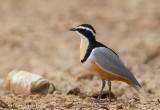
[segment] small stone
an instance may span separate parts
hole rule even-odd
[[[118,109],[123,109],[122,105],[118,105],[117,108]]]
[[[80,89],[79,88],[76,88],[69,90],[70,91],[66,94],[69,95],[77,95],[75,96],[79,95],[80,91]]]

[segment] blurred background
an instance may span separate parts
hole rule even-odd
[[[100,90],[101,86],[101,80],[95,76],[92,78],[83,78],[83,76],[91,74],[82,67],[79,56],[79,51],[80,37],[75,33],[69,32],[69,28],[75,27],[83,23],[91,24],[95,29],[97,33],[97,40],[103,43],[115,51],[120,56],[124,63],[134,75],[141,84],[143,88],[141,89],[139,93],[135,91],[125,83],[117,82],[113,82],[112,91],[115,95],[121,99],[123,96],[131,98],[135,97],[140,98],[141,103],[149,101],[148,107],[158,107],[159,105],[155,105],[156,101],[160,98],[160,56],[160,0],[120,0],[116,1],[112,0],[103,0],[99,1],[95,0],[69,0],[58,0],[60,1],[52,0],[0,0],[0,85],[0,96],[9,103],[15,99],[10,98],[10,94],[5,89],[5,79],[10,71],[16,69],[23,70],[39,74],[46,78],[54,81],[57,85],[58,89],[64,97],[69,97],[65,94],[69,89],[77,87],[80,88],[81,92],[89,95]],[[108,90],[107,85],[105,90]]]

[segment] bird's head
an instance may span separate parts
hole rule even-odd
[[[95,39],[96,36],[96,32],[93,27],[89,24],[84,24],[80,25],[74,28],[71,28],[70,31],[76,31],[79,35],[88,39],[91,40]]]

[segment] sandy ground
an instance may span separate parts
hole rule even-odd
[[[160,109],[160,40],[160,0],[120,0],[116,1],[112,0],[103,0],[99,1],[95,0],[80,0],[82,1],[74,0],[58,0],[60,1],[50,0],[0,0],[0,85],[0,109],[16,109],[49,110],[54,109],[93,110],[102,109],[111,110],[122,109],[126,110],[130,109],[135,110],[156,110]],[[77,26],[84,23],[92,24],[97,32],[97,40],[103,43],[117,52],[127,67],[132,71],[134,75],[141,84],[143,88],[137,92],[128,85],[122,82],[112,82],[112,92],[115,94],[116,100],[110,104],[106,101],[105,103],[95,103],[93,102],[95,94],[100,91],[101,85],[101,80],[95,76],[91,76],[89,72],[84,69],[81,64],[79,58],[79,45],[80,39],[76,33],[70,32],[68,30],[69,28]],[[53,81],[56,83],[57,89],[53,94],[49,94],[45,96],[37,95],[33,95],[29,96],[21,95],[16,96],[5,89],[5,80],[9,72],[14,69],[23,70],[35,73],[43,76],[48,79]],[[107,91],[109,87],[105,86],[105,91]],[[104,97],[104,101],[108,99]],[[6,106],[1,102],[5,102]]]

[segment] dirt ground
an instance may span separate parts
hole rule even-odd
[[[80,110],[117,110],[121,109],[128,110],[156,110],[160,109],[160,0],[103,0],[99,1],[95,0],[58,0],[60,1],[52,0],[0,0],[0,85],[0,109],[15,109],[50,110],[54,109],[61,110],[59,109]],[[137,79],[143,87],[139,92],[136,91],[128,85],[122,82],[112,82],[112,92],[115,94],[116,100],[109,104],[106,100],[107,98],[102,99],[105,103],[93,103],[94,98],[93,94],[99,92],[101,87],[101,80],[95,76],[91,76],[89,72],[82,67],[79,57],[79,48],[80,38],[76,33],[67,31],[72,27],[75,27],[84,23],[92,24],[97,32],[97,40],[103,43],[114,50],[120,56],[124,63]],[[20,95],[16,96],[5,89],[5,80],[9,72],[15,69],[24,70],[44,76],[46,78],[55,82],[57,89],[53,94],[49,94],[45,96],[37,95],[29,95],[31,96]],[[68,95],[68,92],[73,89],[75,90]],[[105,86],[105,91],[107,91],[109,87]],[[6,105],[2,104],[2,100]]]

